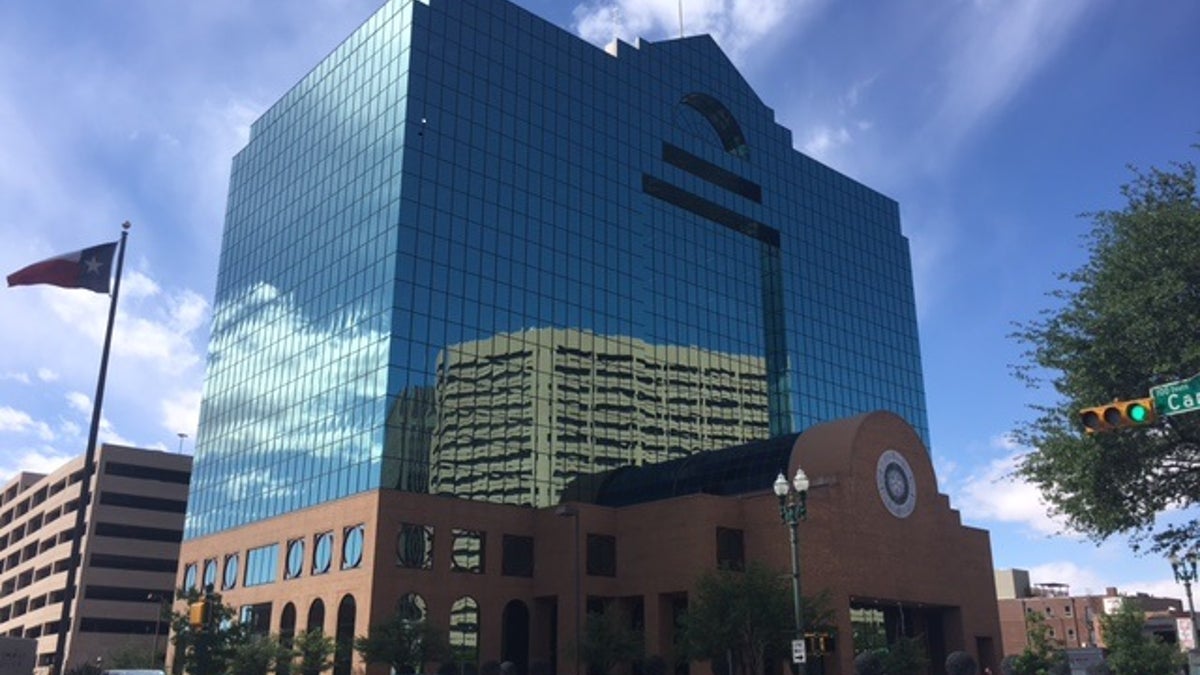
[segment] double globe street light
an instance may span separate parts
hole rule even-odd
[[[772,489],[779,500],[781,520],[788,526],[791,550],[793,606],[796,638],[793,644],[793,660],[798,665],[798,675],[804,675],[806,668],[806,654],[804,650],[804,636],[801,609],[800,582],[800,568],[798,538],[798,524],[807,517],[806,499],[810,483],[804,470],[798,467],[790,483],[782,472],[776,478]]]
[[[1188,602],[1189,618],[1191,625],[1191,651],[1200,650],[1200,643],[1197,639],[1196,615],[1191,586],[1197,579],[1197,554],[1193,549],[1181,557],[1173,552],[1169,558],[1176,583],[1180,583],[1184,586],[1186,597]]]

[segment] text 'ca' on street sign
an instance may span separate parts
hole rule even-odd
[[[1200,410],[1200,374],[1189,379],[1168,383],[1151,388],[1150,393],[1153,398],[1156,412],[1160,415],[1175,415]]]

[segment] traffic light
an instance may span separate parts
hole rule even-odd
[[[206,626],[209,614],[209,603],[207,599],[202,599],[189,604],[188,609],[189,625],[195,629],[200,629]]]
[[[1143,398],[1124,401],[1116,401],[1104,405],[1080,409],[1079,416],[1086,432],[1090,434],[1110,431],[1121,428],[1140,426],[1148,424],[1157,419],[1155,411],[1153,398]]]

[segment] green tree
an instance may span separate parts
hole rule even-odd
[[[681,647],[686,658],[698,660],[712,660],[720,664],[731,658],[738,672],[747,675],[763,675],[767,664],[790,653],[790,642],[795,636],[791,588],[787,577],[759,562],[750,562],[743,573],[725,569],[707,573],[698,580],[695,594],[683,619]],[[827,599],[823,595],[802,602],[804,624],[809,631],[828,629],[830,621]]]
[[[925,649],[924,640],[920,637],[913,637],[901,636],[889,646],[883,658],[885,672],[889,675],[919,675],[927,672],[930,662]]]
[[[1200,342],[1195,337],[1200,321],[1200,203],[1197,194],[1195,164],[1174,162],[1168,170],[1133,171],[1133,179],[1120,190],[1126,201],[1122,209],[1090,213],[1089,260],[1077,270],[1059,276],[1067,286],[1051,293],[1055,306],[1019,327],[1014,336],[1027,349],[1015,374],[1033,388],[1049,384],[1058,395],[1054,403],[1035,407],[1036,418],[1020,425],[1016,438],[1031,449],[1018,466],[1017,473],[1038,487],[1054,511],[1065,518],[1069,526],[1100,542],[1117,533],[1130,534],[1135,550],[1145,546],[1160,552],[1178,549],[1200,538],[1199,521],[1156,523],[1155,515],[1172,506],[1183,512],[1200,501],[1200,413],[1163,417],[1156,425],[1085,435],[1076,417],[1078,410],[1114,400],[1146,397],[1153,385],[1188,378],[1200,372]]]
[[[183,670],[193,675],[216,675],[227,671],[236,648],[247,641],[250,636],[241,625],[233,621],[235,610],[222,602],[220,594],[212,593],[210,603],[210,615],[207,625],[197,628],[190,625],[186,609],[171,614],[171,640],[176,652],[176,659],[182,662]],[[189,604],[203,600],[203,594],[195,589],[179,589],[176,594],[178,599],[184,600]]]
[[[589,675],[608,675],[613,668],[619,665],[633,664],[644,656],[644,642],[642,634],[631,627],[628,615],[615,603],[608,603],[600,613],[590,612],[586,619],[582,639],[574,648],[576,657],[586,666]]]
[[[1025,616],[1027,644],[1024,650],[1010,660],[1012,675],[1058,675],[1070,672],[1062,645],[1050,635],[1050,628],[1041,614],[1036,612],[1027,612]]]
[[[945,670],[947,675],[978,675],[978,664],[973,656],[966,652],[959,650],[950,653],[947,657],[945,663]]]
[[[1117,675],[1173,675],[1179,672],[1185,661],[1184,656],[1174,646],[1164,643],[1158,637],[1144,633],[1145,615],[1133,603],[1126,600],[1122,603],[1117,613],[1103,615],[1100,620],[1103,639],[1108,651],[1106,659],[1110,670]]]
[[[293,650],[296,656],[300,675],[316,675],[332,667],[335,646],[333,638],[325,635],[321,629],[314,629],[297,633],[293,639]]]
[[[265,675],[277,669],[280,664],[288,664],[294,657],[294,652],[282,645],[276,636],[264,635],[251,635],[244,641],[232,647],[227,671],[228,675]]]
[[[387,663],[398,673],[421,673],[427,662],[443,660],[449,656],[449,644],[445,633],[424,620],[412,620],[398,610],[384,622],[370,626],[367,636],[358,636],[354,641],[354,648],[367,663]]]
[[[104,656],[102,661],[103,669],[157,669],[159,665],[157,655],[155,655],[152,648],[131,643],[126,643],[118,647],[109,649],[108,653]]]

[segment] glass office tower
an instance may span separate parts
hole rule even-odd
[[[200,536],[370,489],[403,489],[538,506],[554,503],[573,477],[629,464],[653,463],[799,430],[820,421],[882,408],[898,412],[928,438],[909,253],[895,202],[797,152],[791,137],[708,36],[597,48],[503,0],[394,0],[384,6],[259,119],[233,165],[186,536]]]

